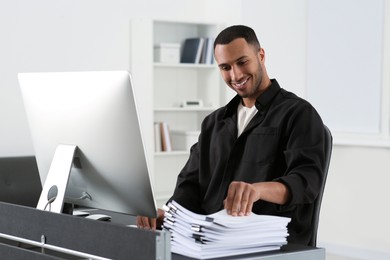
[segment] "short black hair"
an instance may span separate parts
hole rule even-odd
[[[261,47],[255,32],[253,29],[247,26],[243,25],[235,25],[228,27],[221,31],[216,38],[214,42],[214,50],[217,44],[223,44],[221,45],[228,44],[238,38],[244,38],[248,44],[250,44],[259,49],[261,48]]]

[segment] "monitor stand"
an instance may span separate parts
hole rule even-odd
[[[77,147],[78,146],[72,145],[66,145],[62,144],[57,147],[47,176],[37,205],[37,209],[51,211],[51,212],[62,213],[63,209],[65,193],[69,178],[72,166],[73,160]]]

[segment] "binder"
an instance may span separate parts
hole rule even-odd
[[[201,56],[203,48],[204,42],[204,38],[198,37],[196,38],[187,38],[184,43],[181,57],[180,62],[183,63],[196,63],[194,64],[200,63]]]

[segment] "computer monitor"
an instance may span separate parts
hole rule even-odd
[[[19,73],[18,77],[41,180],[44,184],[37,208],[46,210],[50,209],[55,212],[62,212],[63,202],[94,208],[134,215],[156,216],[156,206],[151,185],[147,158],[142,135],[136,101],[133,93],[131,75],[126,71],[93,71],[85,72]]]

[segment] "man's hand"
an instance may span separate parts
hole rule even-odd
[[[290,193],[288,188],[283,184],[279,182],[261,182],[252,184],[243,182],[233,181],[229,186],[229,187],[226,199],[224,201],[224,207],[230,215],[235,216],[241,216],[248,215],[252,212],[253,205],[256,201],[261,200],[281,205],[285,204],[290,198]]]
[[[152,230],[161,229],[164,217],[164,212],[162,209],[158,209],[157,212],[157,218],[152,218],[141,216],[137,216],[137,227],[140,228],[148,229]]]
[[[229,186],[227,197],[224,201],[224,207],[230,215],[235,216],[241,216],[248,215],[252,212],[253,203],[260,199],[260,192],[256,190],[256,188],[251,184],[243,182],[239,182],[233,181]]]

